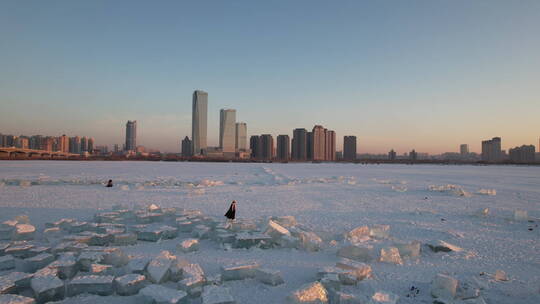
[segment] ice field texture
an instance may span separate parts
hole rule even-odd
[[[135,301],[157,301],[156,296],[181,303],[301,303],[507,303],[538,304],[540,300],[540,167],[511,166],[379,165],[344,164],[296,164],[152,162],[0,161],[0,282],[0,302],[15,294],[45,302],[48,290],[55,290],[60,281],[66,287],[64,293],[50,299],[72,303],[131,303]],[[142,209],[152,215],[151,224],[124,223],[127,231],[115,232],[112,226],[97,234],[82,224],[45,225],[65,218],[97,223],[94,215],[121,208],[135,214]],[[54,250],[62,238],[84,243],[93,242],[122,250],[106,254],[113,262],[92,259],[92,251],[87,248]],[[228,227],[224,215],[232,199],[237,201],[237,222]],[[45,271],[50,261],[72,265],[78,273]],[[21,273],[36,273],[32,278],[45,300],[39,299]],[[70,259],[80,259],[83,253],[89,256],[87,269],[69,263]],[[154,260],[153,277],[151,281],[145,264]],[[25,244],[35,244],[33,253],[23,248]],[[103,187],[109,179],[113,180],[114,188]],[[194,214],[185,210],[199,210],[201,214]],[[199,224],[189,226],[191,219]]]

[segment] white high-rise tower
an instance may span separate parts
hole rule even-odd
[[[192,143],[193,155],[202,155],[206,154],[207,144],[207,115],[208,97],[208,93],[203,91],[197,90],[193,92],[192,121]]]
[[[236,125],[236,110],[232,109],[221,109],[220,114],[220,130],[219,145],[223,152],[224,153],[235,153]]]
[[[235,143],[236,141],[236,145],[235,147],[237,151],[246,151],[247,149],[247,124],[243,122],[238,122],[240,123],[236,123],[236,138]]]

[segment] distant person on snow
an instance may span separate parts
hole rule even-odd
[[[236,203],[238,203],[234,200],[233,200],[228,210],[225,215],[228,219],[233,220],[235,219],[236,207]]]
[[[113,183],[112,180],[109,180],[106,186],[107,187],[113,187]]]

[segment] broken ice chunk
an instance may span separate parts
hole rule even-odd
[[[34,226],[29,224],[17,224],[14,231],[13,232],[12,239],[15,240],[32,240],[34,239],[34,235],[36,230]]]
[[[35,304],[35,300],[32,298],[27,297],[19,295],[9,294],[0,294],[0,304]]]
[[[39,271],[35,273],[31,281],[30,285],[38,302],[44,302],[58,300],[62,299],[64,296],[64,283],[57,277],[58,271],[53,268],[44,268]]]
[[[488,216],[490,212],[489,208],[482,208],[478,210],[475,213],[476,216],[480,217],[484,217]]]
[[[514,215],[514,220],[517,221],[527,221],[529,219],[528,214],[528,212],[524,210],[515,210]]]
[[[35,246],[29,243],[25,242],[15,242],[15,243],[6,249],[5,249],[4,253],[7,255],[12,255],[13,257],[20,258],[25,259],[23,258],[28,258],[36,255],[31,251]]]
[[[195,237],[202,239],[207,239],[211,237],[211,228],[201,224],[202,225],[196,225],[193,229],[191,233],[192,236]]]
[[[427,244],[430,249],[435,252],[449,252],[453,251],[457,252],[461,252],[463,249],[455,245],[453,245],[444,241],[440,240],[439,240]]]
[[[104,296],[111,295],[113,292],[113,284],[114,276],[87,275],[85,276],[78,276],[73,279],[68,283],[67,288],[69,296],[74,296],[80,294],[86,293],[99,295]]]
[[[187,298],[187,294],[186,292],[158,285],[153,284],[145,287],[140,290],[138,294],[142,297],[148,302],[158,304],[178,304],[186,302]]]
[[[46,253],[42,253],[33,257],[22,260],[21,259],[19,264],[20,264],[17,268],[24,272],[34,272],[46,266],[55,260],[54,256],[50,254]]]
[[[183,240],[180,244],[177,245],[177,250],[185,253],[190,252],[197,251],[199,248],[199,241],[196,239],[185,239],[187,240]]]
[[[497,192],[496,191],[495,189],[481,189],[476,193],[483,195],[495,196]]]
[[[497,270],[494,277],[496,281],[508,281],[508,278],[506,273],[502,270]]]
[[[360,226],[352,230],[347,234],[347,238],[354,242],[360,242],[365,241],[369,239],[369,227],[367,226]]]
[[[212,285],[208,285],[210,286],[205,286],[201,296],[202,300],[202,304],[232,304],[236,303],[232,296],[231,297],[229,288]]]
[[[394,245],[399,251],[400,256],[403,257],[416,257],[420,256],[421,244],[419,241],[413,241],[409,243],[397,243],[399,242],[394,243]]]
[[[397,295],[390,293],[381,291],[377,291],[372,297],[372,300],[373,304],[377,303],[386,304],[396,304],[399,298]]]
[[[9,270],[15,268],[15,261],[14,257],[10,255],[5,255],[7,256],[0,256],[0,271],[7,270]]]
[[[358,281],[362,280],[370,276],[372,271],[371,267],[368,265],[364,263],[342,258],[340,261],[336,263],[336,267],[349,271],[358,279]]]
[[[331,300],[330,303],[343,304],[360,304],[365,303],[360,299],[355,296],[355,295],[342,292],[338,291],[332,292],[329,291],[330,296]]]
[[[204,272],[201,267],[197,264],[189,264],[182,267],[182,271],[183,273],[184,279],[178,282],[178,286],[180,289],[185,291],[192,296],[198,296],[202,291],[202,287],[206,281],[205,277]]]
[[[94,275],[112,275],[114,271],[113,272],[113,268],[111,265],[95,264],[91,264],[88,272]]]
[[[77,258],[75,253],[71,252],[67,252],[59,255],[56,261],[52,262],[48,267],[57,269],[59,278],[64,279],[68,279],[74,277],[78,270]]]
[[[119,234],[115,234],[114,237],[113,244],[116,245],[120,246],[135,245],[137,242],[137,235],[133,233],[123,233]]]
[[[389,237],[390,226],[388,225],[372,225],[374,226],[370,228],[369,232],[369,236],[373,238],[383,239]]]
[[[144,275],[136,274],[128,274],[123,276],[115,278],[114,283],[115,289],[118,294],[124,296],[133,295],[139,292],[139,290],[143,288],[146,284],[146,278]]]
[[[265,233],[273,238],[273,240],[277,242],[281,237],[286,236],[291,236],[290,232],[286,228],[271,220],[270,221],[269,219],[267,228],[265,232]]]
[[[382,248],[380,252],[380,257],[379,261],[382,262],[397,264],[403,264],[398,248],[394,247],[385,247],[387,248]]]
[[[264,269],[265,268],[261,269],[256,269],[255,274],[256,279],[261,282],[270,285],[274,286],[282,284],[284,282],[281,276],[281,272],[276,270]]]
[[[292,292],[292,294],[287,297],[287,303],[292,304],[306,304],[304,303],[323,304],[328,303],[328,294],[326,288],[319,282],[315,282],[313,283],[309,283],[302,286],[298,289]]]
[[[328,291],[333,290],[338,292],[341,288],[341,282],[339,278],[338,273],[325,273],[319,280],[327,290]]]
[[[374,249],[370,248],[351,245],[349,246],[345,246],[338,250],[337,255],[340,257],[351,259],[362,262],[370,262],[373,258],[373,250]]]
[[[130,272],[138,274],[142,274],[145,270],[150,260],[147,258],[141,257],[137,257],[139,258],[134,258],[129,261],[127,265],[127,268]]]
[[[323,242],[321,238],[316,234],[313,232],[305,231],[301,231],[298,236],[300,240],[300,247],[304,249],[312,252],[320,250],[321,247]]]
[[[234,246],[236,248],[249,248],[253,247],[266,248],[270,247],[270,242],[272,239],[271,237],[265,234],[260,233],[240,232],[235,235]]]
[[[259,264],[255,262],[250,263],[234,264],[223,266],[222,265],[221,272],[223,280],[240,280],[248,278],[254,278],[256,274],[256,270],[259,268]]]
[[[431,286],[431,295],[436,298],[440,298],[450,300],[455,299],[458,283],[457,279],[444,274],[438,274],[433,280]]]
[[[159,255],[150,262],[147,267],[148,276],[151,282],[160,284],[164,282],[168,279],[170,272],[170,268],[174,261],[176,261],[176,256],[172,255],[169,251],[162,251]]]

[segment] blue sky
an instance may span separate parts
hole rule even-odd
[[[129,119],[138,119],[139,144],[167,151],[178,151],[180,138],[191,133],[191,94],[196,88],[209,92],[209,139],[211,146],[218,143],[219,108],[236,108],[238,120],[248,123],[248,134],[292,134],[292,128],[321,124],[337,132],[339,151],[343,135],[357,135],[359,152],[386,152],[392,148],[401,153],[414,149],[423,152],[457,151],[459,143],[469,143],[472,150],[479,151],[481,139],[502,136],[504,149],[523,144],[537,144],[540,133],[540,34],[540,1],[192,1],[13,1],[0,1],[0,133],[94,136],[98,144],[123,143],[125,122]]]

